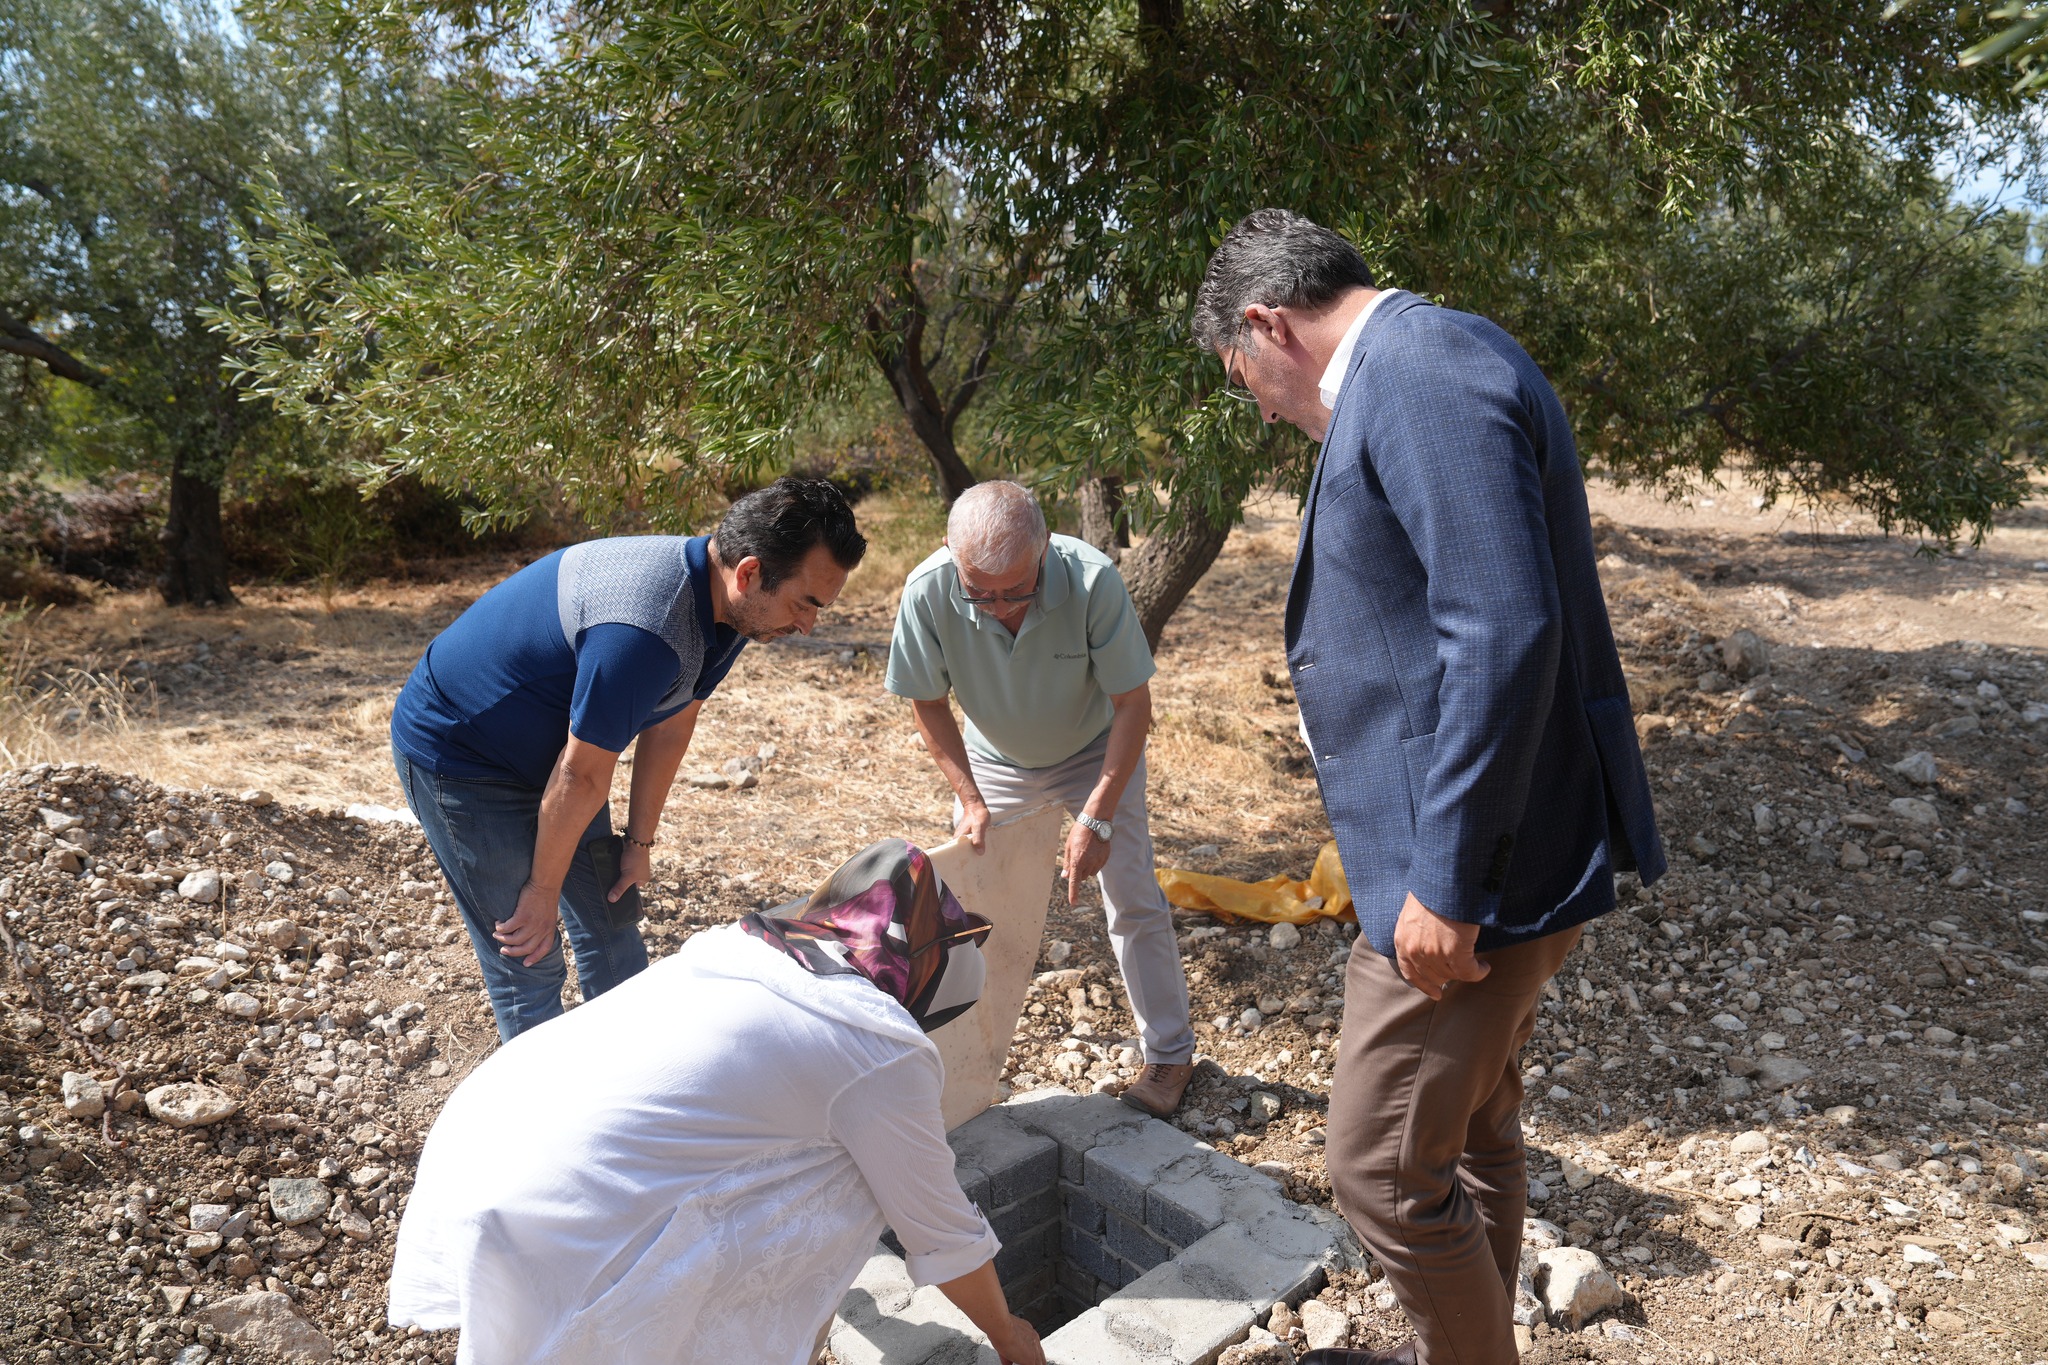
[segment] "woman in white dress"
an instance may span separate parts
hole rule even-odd
[[[459,1328],[462,1365],[601,1362],[620,1365],[805,1365],[885,1225],[896,1232],[915,1283],[940,1285],[1008,1363],[1044,1365],[1035,1331],[1009,1312],[992,1263],[999,1241],[958,1185],[941,1118],[942,1063],[926,1033],[972,1006],[982,988],[988,921],[964,911],[917,847],[886,839],[846,862],[811,899],[694,936],[679,952],[576,1010],[512,1040],[468,1077],[451,1097],[429,1136],[399,1234],[388,1315],[394,1327]]]

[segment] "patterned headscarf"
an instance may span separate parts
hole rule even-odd
[[[742,930],[778,948],[815,975],[859,974],[902,1004],[927,1034],[962,1013],[978,1000],[986,974],[979,946],[993,928],[990,920],[965,911],[939,878],[924,851],[900,839],[884,839],[849,859],[804,903],[792,902],[771,911],[752,913],[740,921]]]

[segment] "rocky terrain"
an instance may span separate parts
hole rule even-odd
[[[1858,537],[1796,543],[1737,517],[1702,528],[1673,510],[1609,500],[1602,561],[1674,869],[1595,925],[1556,981],[1525,1059],[1533,1172],[1527,1360],[2048,1362],[2047,1084],[2048,944],[2042,743],[2048,743],[2048,573],[2009,549],[1923,561]],[[453,1360],[453,1342],[390,1332],[382,1289],[412,1164],[443,1097],[496,1043],[468,947],[416,830],[238,790],[177,790],[119,771],[59,762],[0,772],[0,1361]],[[701,729],[690,768],[702,778],[672,801],[647,920],[653,949],[809,889],[819,873],[880,833],[942,839],[943,799],[874,666],[889,607],[882,597],[835,620],[843,649],[750,651]],[[1325,831],[1298,743],[1275,624],[1292,522],[1254,518],[1173,626],[1160,680],[1151,790],[1162,861],[1228,876],[1305,875]],[[1237,1158],[1283,1176],[1297,1198],[1328,1202],[1321,1152],[1350,926],[1266,930],[1190,914],[1182,928],[1204,1062],[1179,1123]],[[1116,1089],[1138,1061],[1098,908],[1057,900],[1007,1082]],[[1348,1272],[1239,1353],[1260,1362],[1338,1339],[1387,1346],[1405,1333],[1372,1271]],[[215,773],[285,771],[284,745],[245,766],[214,742],[261,745],[267,722],[227,669],[194,675],[194,712],[164,711]],[[328,711],[359,712],[390,686],[389,672],[329,698]],[[375,724],[321,742],[363,746],[355,772],[375,773]],[[180,631],[259,629],[261,619],[191,617]],[[731,786],[710,777],[738,759],[746,778]],[[277,668],[323,669],[318,651]]]

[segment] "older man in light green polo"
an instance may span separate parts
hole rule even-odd
[[[977,484],[956,501],[949,518],[946,545],[911,572],[903,591],[886,676],[887,689],[912,701],[919,734],[956,795],[955,828],[979,850],[994,817],[1056,799],[1074,816],[1063,859],[1071,905],[1084,878],[1098,876],[1111,938],[1143,1044],[1146,1067],[1121,1098],[1162,1118],[1177,1109],[1188,1082],[1194,1046],[1187,990],[1168,903],[1156,882],[1146,810],[1144,748],[1151,718],[1149,682],[1155,666],[1129,594],[1113,562],[1083,541],[1049,534],[1036,498],[1014,482]],[[964,737],[952,713],[948,694],[957,695],[968,722]]]

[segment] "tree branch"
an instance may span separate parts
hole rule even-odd
[[[9,314],[0,311],[0,352],[15,354],[41,361],[54,376],[99,389],[108,383],[109,377],[105,372],[95,369]]]

